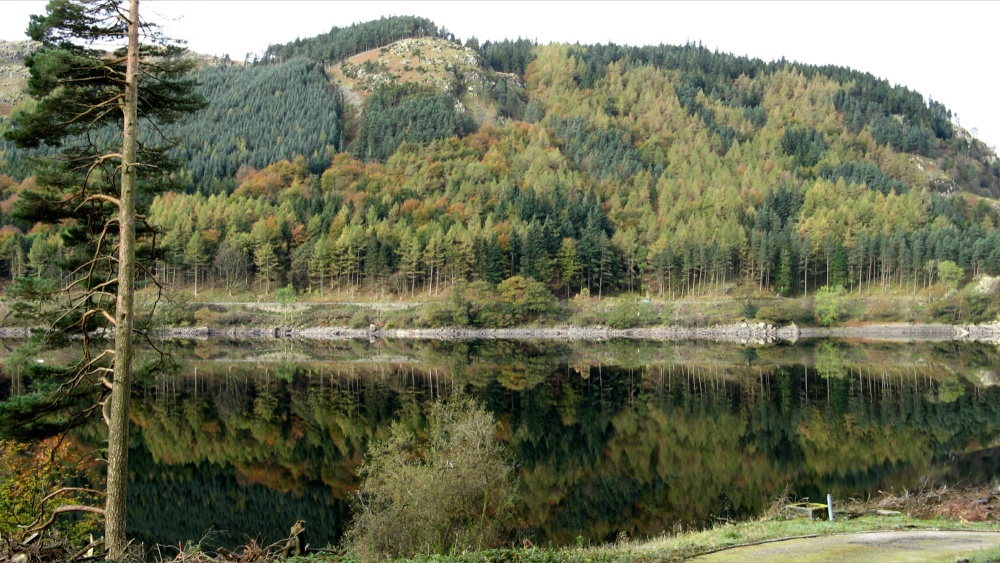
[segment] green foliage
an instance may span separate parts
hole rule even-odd
[[[505,540],[513,520],[517,496],[516,474],[508,455],[496,438],[496,422],[490,413],[470,399],[457,399],[432,405],[428,414],[428,434],[424,441],[400,423],[393,424],[389,439],[371,444],[360,472],[362,480],[355,506],[355,518],[345,537],[348,549],[365,561],[419,554],[448,553],[497,547]]]
[[[490,67],[500,72],[512,73],[523,77],[529,65],[536,57],[533,51],[536,43],[528,39],[519,38],[515,40],[506,39],[498,42],[487,41],[478,49]]]
[[[354,313],[350,318],[348,322],[348,326],[353,329],[364,329],[368,328],[371,322],[370,316],[366,310],[362,309]]]
[[[776,323],[810,323],[814,321],[814,317],[813,312],[814,304],[802,299],[797,299],[789,300],[783,299],[774,304],[762,305],[758,308],[757,314],[755,318]]]
[[[500,328],[519,325],[532,320],[542,319],[556,311],[558,302],[545,285],[530,278],[525,278],[521,276],[513,276],[501,282],[497,287],[496,292],[498,300],[491,302],[483,303],[476,317],[476,322],[481,326],[493,328]]]
[[[306,39],[299,39],[283,45],[270,45],[264,53],[263,62],[278,62],[287,61],[297,57],[306,57],[314,60],[334,62],[364,51],[384,46],[404,38],[423,37],[446,37],[450,35],[443,29],[439,30],[434,22],[428,19],[414,16],[393,16],[367,22],[353,24],[347,27],[333,27],[329,32]]]
[[[619,300],[613,306],[607,318],[607,325],[612,328],[617,329],[638,328],[662,324],[662,319],[655,306],[650,302],[644,302],[632,300]]]
[[[55,493],[72,480],[81,480],[86,476],[80,460],[70,456],[68,446],[53,437],[30,446],[13,441],[0,441],[0,533],[17,543],[25,539],[30,526],[47,519],[55,508],[65,505],[76,505],[94,502],[96,495],[83,491],[66,490],[47,499],[50,494]],[[88,533],[93,533],[98,526],[96,515],[91,515],[75,520],[65,516],[56,520],[54,531],[56,536],[68,540],[71,544],[82,545]]]
[[[322,65],[305,59],[295,59],[281,64],[246,67],[226,65],[208,66],[195,71],[192,76],[201,83],[197,90],[209,101],[207,108],[193,117],[166,129],[168,135],[182,140],[175,154],[183,160],[191,186],[206,194],[214,193],[210,188],[215,182],[231,180],[241,167],[261,168],[284,159],[291,160],[298,155],[303,156],[312,172],[320,172],[329,161],[329,154],[340,147],[340,103],[328,86]]]
[[[886,195],[893,191],[897,194],[904,194],[910,190],[909,183],[891,177],[882,172],[878,167],[870,163],[852,161],[840,164],[834,167],[825,167],[821,172],[822,177],[835,181],[839,178],[844,178],[845,182],[856,184],[865,184],[869,189],[878,191]]]
[[[810,167],[816,165],[827,152],[828,146],[821,133],[814,128],[787,128],[784,133],[781,142],[782,149],[787,154],[794,157],[795,161],[799,166]]]
[[[52,304],[52,300],[59,289],[58,280],[38,277],[29,277],[27,278],[14,278],[9,285],[5,288],[4,301],[10,303],[12,312],[15,318],[33,322],[44,318]]]
[[[956,289],[963,279],[965,274],[962,268],[957,265],[953,260],[943,260],[937,264],[937,273],[939,281],[947,287],[951,289]]]
[[[473,130],[475,126],[470,119],[456,111],[453,97],[449,95],[410,96],[400,97],[396,95],[393,88],[386,88],[368,97],[362,116],[358,133],[351,147],[352,154],[364,160],[387,160],[403,142],[424,144],[437,139],[463,135]]]
[[[554,122],[554,132],[563,142],[562,152],[573,160],[574,164],[590,176],[604,180],[624,181],[646,168],[638,150],[634,147],[630,134],[625,130],[593,129],[585,118],[574,118]],[[660,175],[657,169],[655,176]]]
[[[995,295],[984,294],[973,291],[963,290],[948,295],[931,303],[929,308],[933,320],[937,322],[950,323],[990,323],[1000,320],[1000,299]]]
[[[880,144],[890,146],[894,149],[900,151],[928,155],[935,135],[930,129],[920,126],[915,126],[905,121],[901,122],[892,116],[884,116],[873,120],[870,125],[873,138]]]
[[[830,326],[836,324],[846,313],[846,307],[844,301],[844,288],[839,286],[835,287],[823,286],[817,292],[814,296],[814,313],[816,321],[823,326]]]

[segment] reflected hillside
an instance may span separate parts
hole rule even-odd
[[[1000,425],[1000,390],[981,383],[991,379],[998,348],[987,345],[858,345],[826,341],[804,346],[771,346],[757,349],[708,344],[690,346],[620,342],[578,344],[515,342],[343,343],[263,349],[202,342],[175,350],[179,371],[148,381],[135,394],[131,516],[135,534],[147,542],[174,543],[181,538],[199,537],[208,529],[236,531],[218,541],[239,543],[247,532],[269,542],[284,536],[290,523],[301,517],[312,523],[310,543],[336,542],[349,516],[348,501],[358,482],[355,474],[370,440],[385,437],[394,420],[422,433],[428,403],[461,391],[482,400],[500,421],[499,434],[517,459],[521,481],[523,534],[536,543],[572,544],[579,535],[593,541],[613,540],[623,530],[632,538],[653,535],[677,525],[704,526],[719,518],[745,518],[761,512],[787,485],[795,496],[844,498],[919,484],[926,476],[952,483],[973,470],[981,481],[992,478],[977,451],[996,444]],[[83,431],[80,440],[98,445],[102,436]],[[4,393],[17,386],[8,376]]]

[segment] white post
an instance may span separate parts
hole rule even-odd
[[[829,521],[833,522],[835,520],[834,516],[834,512],[832,494],[827,494],[827,504],[829,517]]]

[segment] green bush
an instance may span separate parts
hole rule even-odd
[[[626,301],[620,301],[614,305],[607,319],[607,325],[612,328],[617,329],[635,328],[653,326],[661,323],[661,317],[652,303],[648,302]]]
[[[846,313],[846,306],[844,300],[844,288],[840,286],[834,287],[824,286],[814,295],[814,315],[817,322],[823,326],[830,326],[839,322]]]
[[[399,423],[394,424],[388,440],[372,443],[360,473],[362,480],[354,506],[354,521],[344,536],[347,549],[362,560],[371,561],[419,554],[452,553],[496,547],[503,543],[512,525],[517,498],[517,483],[513,464],[496,436],[496,422],[490,413],[470,399],[431,405],[427,440],[422,440]]]

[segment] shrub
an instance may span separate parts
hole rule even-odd
[[[354,506],[355,518],[345,537],[347,548],[362,560],[374,560],[418,554],[450,553],[495,547],[503,542],[513,520],[517,489],[514,467],[495,435],[497,425],[492,415],[472,400],[466,399],[448,403],[434,403],[430,409],[428,438],[424,441],[398,423],[394,424],[388,440],[373,443],[360,472],[362,481]]]
[[[558,312],[558,301],[545,285],[532,279],[514,275],[498,284],[495,298],[491,301],[475,303],[478,309],[475,313],[475,325],[493,328],[509,327],[543,319]]]
[[[648,302],[622,301],[615,305],[609,315],[607,322],[608,326],[615,329],[621,329],[651,326],[660,324],[661,320],[653,304]]]
[[[819,290],[814,297],[814,315],[817,322],[824,326],[830,326],[840,321],[846,312],[846,308],[843,297],[844,291],[843,287],[839,286],[835,287],[823,286]]]

